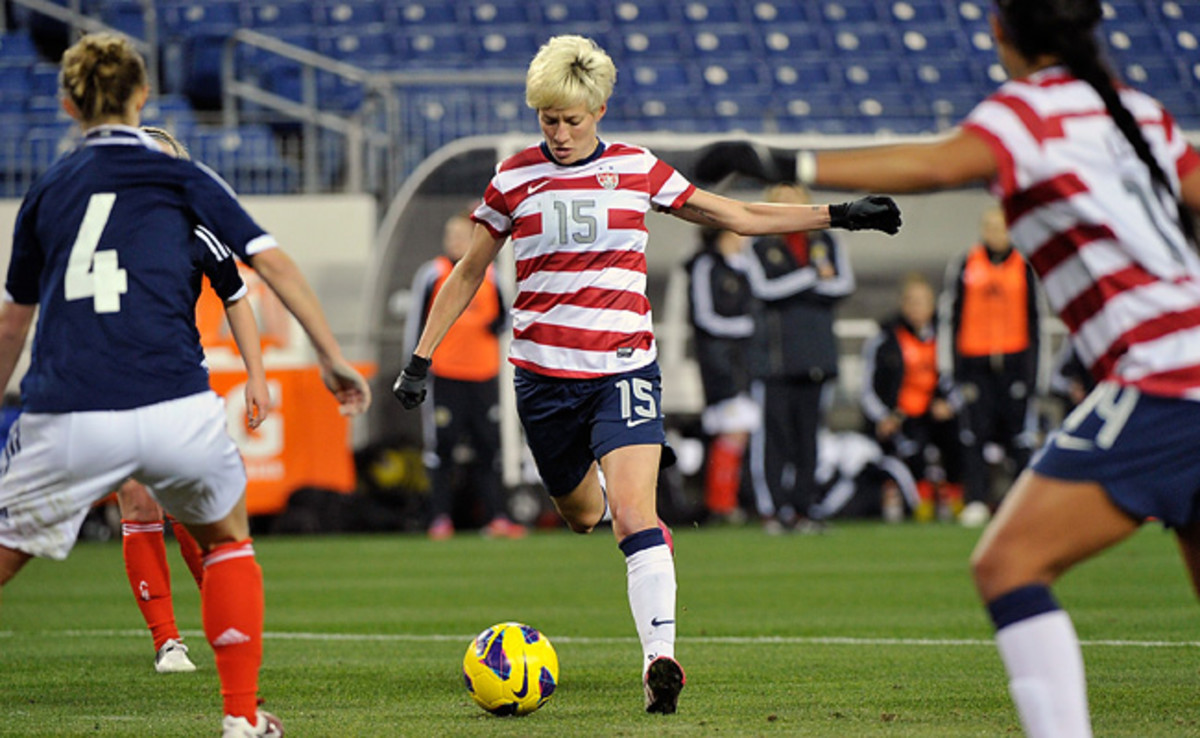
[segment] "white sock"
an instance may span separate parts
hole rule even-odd
[[[644,653],[643,672],[652,660],[660,656],[674,657],[676,629],[675,619],[676,581],[673,557],[667,545],[655,545],[627,556],[627,586],[630,605]]]
[[[1016,704],[1026,735],[1030,738],[1091,738],[1092,734],[1088,709],[1084,665],[1077,637],[1068,614],[1060,609],[1018,621],[999,630],[995,637],[1000,654],[1010,677],[1010,692]]]

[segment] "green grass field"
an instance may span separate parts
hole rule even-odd
[[[463,534],[442,544],[414,536],[262,537],[255,544],[266,578],[266,641],[260,691],[293,736],[1001,736],[1021,733],[984,612],[973,594],[965,563],[978,533],[952,526],[843,524],[821,537],[767,537],[756,529],[676,530],[679,589],[679,656],[690,678],[675,716],[644,715],[639,677],[640,655],[626,601],[623,561],[608,532],[582,538],[562,532],[540,533],[521,541],[494,541]],[[85,543],[64,563],[34,561],[4,590],[0,627],[0,736],[215,736],[221,709],[211,651],[200,634],[198,595],[175,551],[171,551],[178,618],[201,670],[191,675],[158,675],[152,669],[152,647],[124,578],[119,543]],[[1056,590],[1084,642],[1094,723],[1097,736],[1200,736],[1200,706],[1196,698],[1200,661],[1200,616],[1170,536],[1150,529],[1067,576]],[[489,624],[510,619],[531,623],[552,638],[561,662],[560,688],[544,709],[525,718],[494,718],[475,707],[463,688],[459,665],[470,638]]]

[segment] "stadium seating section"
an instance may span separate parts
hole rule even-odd
[[[161,91],[147,119],[171,125],[200,157],[233,178],[242,192],[292,191],[299,185],[296,171],[278,154],[274,128],[251,125],[231,132],[198,124],[196,111],[215,110],[221,103],[221,59],[230,34],[247,27],[333,59],[376,72],[497,69],[522,70],[547,36],[576,32],[596,38],[612,55],[621,71],[606,127],[625,130],[863,133],[936,131],[953,125],[1004,78],[988,32],[989,0],[475,0],[163,0],[155,3],[154,34],[161,50]],[[16,5],[7,32],[0,35],[0,170],[0,195],[16,196],[59,150],[68,125],[56,102],[56,69],[49,56],[63,27]],[[1119,76],[1161,98],[1188,129],[1200,129],[1200,4],[1193,0],[1105,0],[1104,40]],[[426,150],[463,135],[529,129],[518,85],[488,97],[450,86],[424,87],[400,87],[407,130],[437,129],[420,143]],[[288,99],[302,100],[302,77],[299,65],[250,46],[238,46],[239,74]],[[136,38],[149,38],[142,2],[134,0],[80,0],[83,11]],[[319,108],[352,113],[364,102],[363,88],[324,72],[316,77]]]

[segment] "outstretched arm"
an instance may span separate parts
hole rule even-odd
[[[900,212],[894,201],[887,197],[873,196],[847,203],[826,205],[745,202],[728,198],[698,188],[681,207],[670,212],[677,217],[701,225],[726,229],[746,236],[791,233],[831,228],[880,230],[890,234],[898,232],[901,222]]]
[[[725,141],[709,145],[699,152],[695,167],[695,178],[701,182],[718,182],[733,173],[769,182],[795,182],[834,189],[897,192],[916,192],[946,189],[989,180],[998,173],[994,152],[982,137],[960,128],[949,136],[934,142],[877,146],[831,151],[798,151],[768,147],[748,141]]]
[[[425,385],[432,355],[451,327],[474,297],[504,241],[496,238],[483,225],[477,224],[473,233],[471,245],[448,276],[434,299],[419,339],[408,364],[393,384],[393,393],[406,409],[415,408],[424,401],[426,394]]]
[[[272,248],[251,256],[251,265],[303,327],[317,353],[323,380],[338,401],[342,415],[356,415],[366,411],[372,397],[367,382],[344,358],[314,291],[294,261],[280,249]]]

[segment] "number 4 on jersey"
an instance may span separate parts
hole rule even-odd
[[[69,256],[64,281],[65,300],[69,301],[92,297],[95,313],[114,313],[120,311],[120,295],[128,291],[127,272],[118,266],[118,255],[116,250],[95,251],[109,218],[116,199],[115,193],[98,193],[91,196],[79,230]]]

